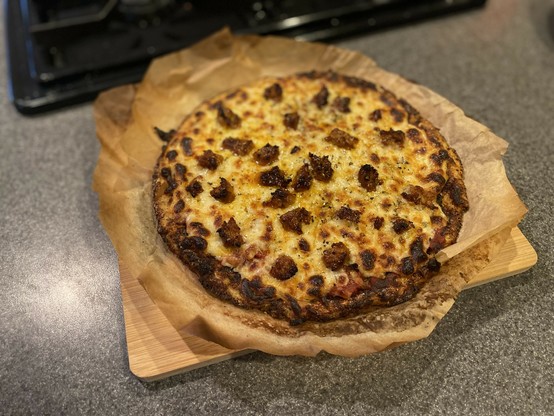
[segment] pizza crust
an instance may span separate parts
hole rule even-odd
[[[506,236],[498,231],[516,226],[526,211],[506,177],[501,159],[507,144],[477,122],[469,119],[455,106],[431,91],[380,69],[369,59],[359,54],[328,46],[302,43],[276,38],[234,37],[227,32],[220,32],[197,46],[155,61],[139,87],[123,87],[102,94],[95,104],[97,131],[102,147],[94,179],[94,188],[99,194],[100,217],[122,261],[141,282],[151,297],[179,331],[205,338],[234,349],[253,348],[275,354],[313,355],[322,350],[344,356],[356,356],[377,351],[427,336],[452,305],[466,281],[486,264]],[[150,197],[150,179],[160,144],[152,129],[155,125],[166,130],[180,124],[181,117],[192,110],[198,103],[224,89],[231,88],[265,75],[281,75],[311,69],[325,70],[330,68],[379,83],[410,102],[438,127],[463,160],[471,209],[467,214],[458,242],[441,254],[446,258],[453,258],[438,277],[432,280],[412,301],[383,310],[369,310],[361,317],[324,324],[308,324],[292,327],[255,311],[245,311],[208,296],[194,276],[170,254],[157,233]]]

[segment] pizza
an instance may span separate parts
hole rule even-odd
[[[436,128],[408,103],[382,87],[365,80],[332,72],[313,71],[282,77],[267,77],[207,100],[188,115],[177,129],[169,131],[156,130],[164,144],[153,173],[152,196],[158,231],[169,250],[196,276],[203,287],[214,297],[247,310],[260,311],[295,326],[308,321],[324,322],[353,316],[375,307],[388,307],[410,300],[441,269],[435,255],[457,239],[468,204],[460,158]]]

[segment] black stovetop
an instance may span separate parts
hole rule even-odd
[[[10,78],[9,91],[13,103],[20,112],[27,114],[36,113],[92,99],[101,91],[115,86],[139,81],[153,58],[188,46],[225,26],[235,33],[274,34],[310,41],[321,41],[373,30],[462,10],[484,4],[485,0],[265,0],[260,1],[242,0],[222,2],[214,0],[6,0],[5,11]]]

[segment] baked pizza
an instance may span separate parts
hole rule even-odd
[[[295,325],[308,321],[327,321],[356,315],[370,308],[391,306],[410,300],[441,267],[435,256],[440,250],[456,241],[468,204],[461,161],[437,129],[405,101],[372,82],[331,72],[316,71],[277,78],[265,78],[217,96],[203,103],[187,116],[179,128],[168,132],[155,129],[164,144],[153,174],[153,205],[160,234],[170,251],[197,276],[203,287],[216,298],[243,308],[258,310]]]

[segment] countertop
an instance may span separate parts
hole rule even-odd
[[[520,227],[538,253],[538,264],[526,273],[462,292],[452,309],[427,339],[363,358],[349,359],[322,354],[314,358],[280,357],[254,353],[157,382],[143,383],[129,372],[116,254],[97,217],[98,201],[90,185],[99,150],[90,103],[33,117],[19,115],[8,100],[4,41],[0,46],[0,295],[0,414],[238,414],[396,415],[419,414],[513,414],[554,415],[554,279],[553,275],[554,87],[554,0],[490,0],[485,8],[440,19],[343,40],[338,45],[360,51],[375,59],[380,66],[427,86],[452,101],[511,144],[505,159],[507,174],[530,210]]]

